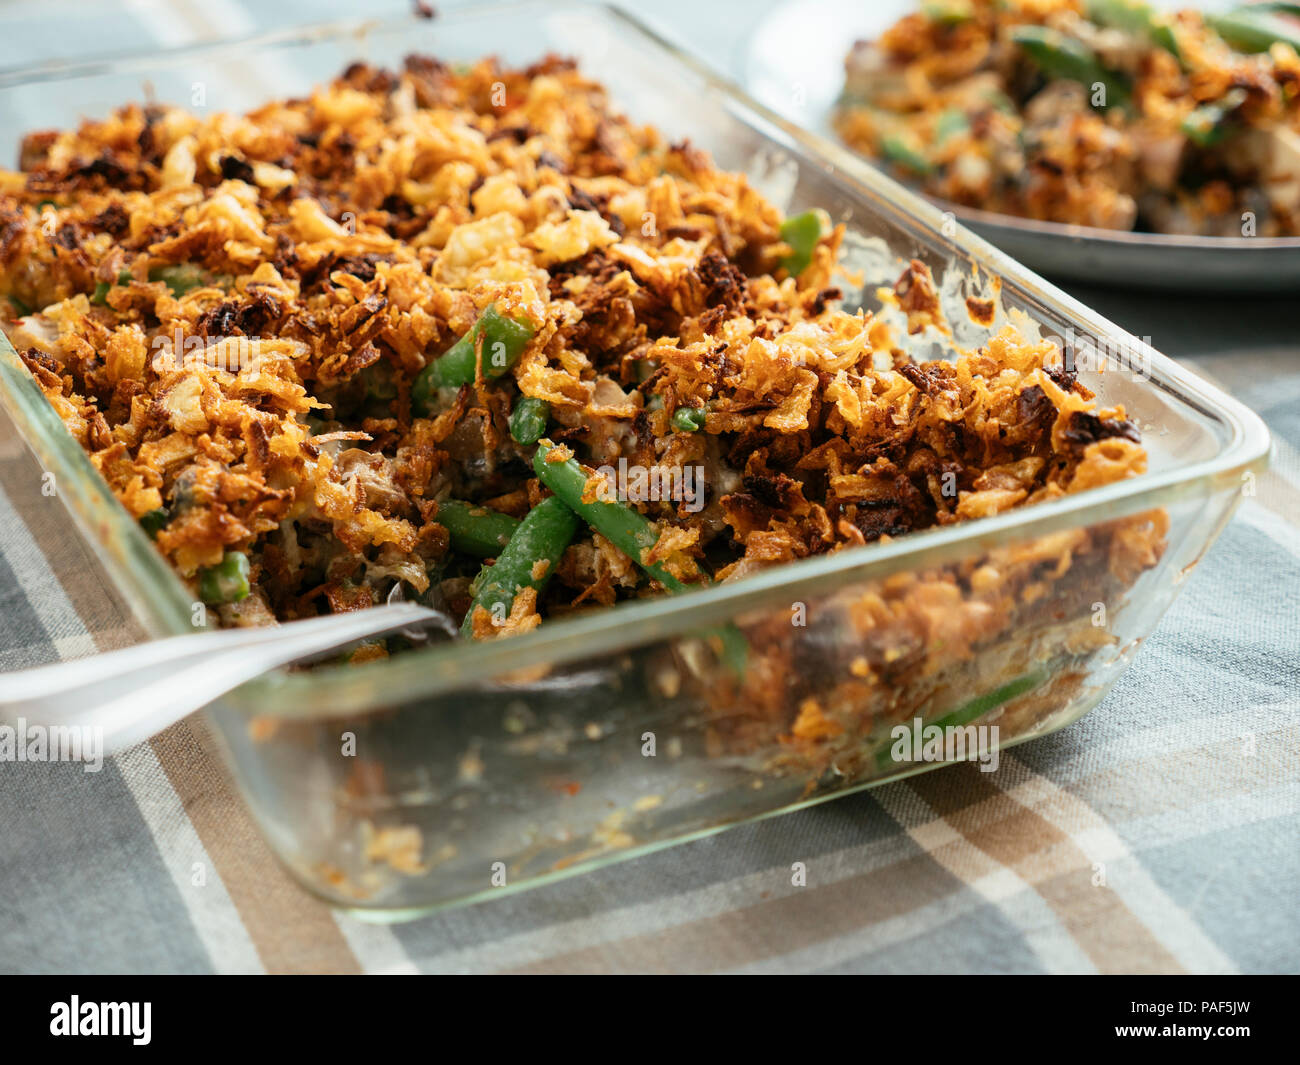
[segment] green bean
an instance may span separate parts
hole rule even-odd
[[[1265,0],[1265,2],[1252,3],[1244,7],[1240,7],[1234,10],[1255,13],[1264,13],[1281,14],[1300,18],[1300,3],[1292,2],[1283,2],[1283,0]]]
[[[779,232],[782,241],[791,248],[791,252],[780,260],[779,265],[793,277],[800,275],[811,262],[814,250],[829,225],[829,219],[825,212],[819,209],[813,209],[788,218],[781,224]]]
[[[1227,44],[1236,50],[1245,53],[1258,53],[1268,51],[1274,43],[1285,43],[1300,52],[1300,34],[1293,25],[1266,10],[1257,12],[1246,6],[1219,15],[1205,14],[1205,20]]]
[[[955,26],[971,21],[973,17],[973,11],[969,0],[928,0],[922,6],[923,13],[931,21],[944,26]]]
[[[202,569],[199,576],[200,597],[206,603],[228,603],[240,601],[250,595],[249,574],[249,562],[246,555],[237,551],[227,551],[221,563],[216,566]]]
[[[706,422],[706,412],[704,408],[692,407],[679,407],[674,412],[671,418],[671,424],[674,429],[683,432],[692,433],[703,429]]]
[[[1022,695],[1048,680],[1046,672],[1036,671],[1021,676],[994,690],[970,700],[958,708],[939,718],[925,724],[924,728],[935,727],[942,729],[963,726],[975,721],[997,707]],[[876,751],[876,760],[879,767],[897,764],[892,755],[893,738]]]
[[[540,481],[590,526],[611,542],[668,592],[675,594],[685,592],[691,588],[658,563],[646,562],[644,555],[658,542],[658,535],[653,525],[637,511],[621,502],[597,500],[589,503],[582,501],[588,477],[574,458],[561,462],[546,462],[553,445],[544,440],[539,442],[533,461],[534,469]],[[720,628],[708,630],[704,635],[719,639],[721,649],[719,657],[738,678],[743,677],[748,654],[748,645],[744,635],[735,625],[730,623]]]
[[[461,553],[481,558],[497,557],[521,523],[517,519],[493,509],[454,499],[440,501],[435,520],[448,530],[452,548]]]
[[[887,134],[882,137],[880,144],[882,154],[885,159],[906,170],[923,177],[932,175],[935,171],[935,165],[917,148],[908,143],[903,137],[897,134]]]
[[[148,275],[150,282],[162,281],[166,283],[175,298],[179,298],[192,289],[203,286],[207,283],[202,269],[195,264],[189,262],[151,268]]]
[[[168,523],[170,516],[166,508],[158,507],[145,513],[137,520],[150,539],[156,539],[158,534]]]
[[[985,101],[995,110],[1007,115],[1017,115],[1017,108],[1007,93],[996,87],[985,89],[982,95]]]
[[[1191,141],[1202,147],[1210,147],[1225,141],[1236,129],[1235,114],[1247,97],[1246,89],[1237,88],[1230,91],[1219,100],[1203,104],[1192,111],[1182,122],[1182,131]]]
[[[90,303],[98,305],[107,305],[106,297],[112,286],[107,282],[97,282],[94,292],[90,298]],[[117,274],[116,285],[125,285],[134,280],[130,271],[123,269]]]
[[[493,565],[485,566],[473,584],[474,596],[462,626],[462,633],[468,637],[473,635],[475,614],[480,607],[488,612],[497,625],[508,615],[517,594],[523,587],[531,587],[541,594],[557,567],[561,557],[577,531],[579,521],[577,515],[557,497],[551,496],[535,506],[518,526]]]
[[[32,314],[33,309],[17,296],[9,295],[8,299],[15,311],[20,316],[26,316]]]
[[[412,400],[419,410],[426,412],[432,408],[434,394],[439,388],[456,387],[474,383],[480,359],[484,378],[501,377],[519,358],[537,330],[527,319],[506,317],[500,314],[493,305],[488,305],[470,329],[447,351],[430,362],[416,378],[412,388]]]
[[[970,131],[971,127],[967,116],[962,110],[951,108],[942,112],[936,122],[934,135],[936,144],[941,144],[953,136],[961,135]]]
[[[1143,36],[1181,60],[1181,55],[1172,28],[1167,21],[1143,0],[1088,0],[1086,10],[1089,20],[1099,25],[1117,28],[1135,35]]]
[[[509,419],[510,436],[521,445],[533,445],[545,434],[550,414],[550,406],[546,401],[528,396],[521,396],[515,405]]]
[[[588,477],[576,460],[571,458],[563,462],[546,461],[554,446],[545,440],[539,442],[533,461],[534,470],[541,482],[593,528],[612,543],[669,592],[687,591],[687,586],[659,563],[645,561],[643,556],[657,543],[659,536],[652,523],[626,503],[614,500],[582,501]]]
[[[1077,81],[1089,87],[1101,84],[1105,91],[1104,108],[1127,104],[1130,97],[1129,90],[1117,76],[1104,68],[1091,50],[1081,43],[1049,28],[1033,25],[1016,27],[1012,32],[1011,37],[1047,77]]]

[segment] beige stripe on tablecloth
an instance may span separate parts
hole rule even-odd
[[[919,854],[862,874],[819,886],[813,876],[808,886],[790,894],[676,925],[667,929],[615,939],[575,951],[561,953],[507,972],[536,974],[575,973],[581,974],[714,972],[738,968],[853,933],[952,895],[961,886],[948,879],[934,876],[931,859]]]
[[[1100,972],[1176,973],[1184,969],[1114,891],[1092,886],[1093,862],[1066,833],[1001,790],[990,774],[982,773],[972,762],[946,768],[942,774],[923,774],[912,779],[909,784],[942,819],[978,849],[1014,873],[1037,891]]]
[[[236,792],[201,718],[193,715],[153,739],[156,755],[181,799],[269,973],[360,973],[361,967],[334,920],[330,909],[295,883],[269,850]]]

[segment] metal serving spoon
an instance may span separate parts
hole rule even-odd
[[[20,717],[27,725],[102,729],[103,753],[109,754],[145,740],[244,683],[272,669],[392,630],[432,626],[456,631],[446,614],[413,603],[397,602],[375,608],[285,623],[279,626],[223,630],[164,639],[77,660],[0,675],[0,723],[14,724]]]

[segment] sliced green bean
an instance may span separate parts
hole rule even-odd
[[[447,528],[452,548],[461,553],[481,558],[498,557],[520,524],[519,520],[490,508],[454,499],[440,501],[435,520]]]
[[[1077,81],[1090,88],[1098,84],[1105,88],[1105,108],[1127,104],[1130,98],[1129,89],[1117,76],[1103,67],[1094,53],[1083,44],[1056,31],[1042,26],[1030,25],[1015,28],[1010,35],[1047,78]]]
[[[619,501],[582,501],[588,477],[574,458],[561,462],[546,462],[553,445],[545,440],[539,442],[533,461],[534,469],[540,481],[590,526],[611,542],[668,592],[674,594],[685,592],[690,588],[660,564],[646,561],[644,555],[659,541],[654,525],[634,509]],[[748,643],[743,633],[732,623],[719,628],[707,630],[704,636],[717,638],[721,644],[720,659],[739,679],[743,677],[748,655]]]
[[[1202,147],[1211,147],[1224,141],[1239,127],[1234,115],[1247,98],[1246,90],[1238,88],[1229,91],[1222,99],[1204,104],[1196,108],[1182,121],[1182,131],[1191,141]]]
[[[671,418],[671,426],[678,431],[692,433],[702,430],[706,423],[706,412],[704,408],[692,407],[679,407],[674,412]]]
[[[645,561],[643,555],[655,546],[659,537],[652,523],[637,511],[621,501],[611,500],[582,501],[588,477],[574,457],[562,462],[547,462],[554,445],[544,440],[539,442],[533,461],[534,470],[541,482],[594,529],[607,539],[668,591],[676,593],[688,590],[687,586],[659,563]]]
[[[944,26],[955,26],[971,21],[974,15],[970,0],[927,0],[922,6],[923,13],[929,20]]]
[[[237,551],[226,551],[221,564],[201,570],[199,583],[201,599],[206,603],[228,603],[240,601],[250,595],[249,572],[249,562],[246,555]]]
[[[1264,0],[1264,2],[1252,3],[1234,10],[1255,13],[1268,13],[1281,14],[1300,18],[1300,3],[1292,2],[1284,2],[1284,0]]]
[[[995,708],[1039,686],[1048,679],[1048,673],[1041,671],[1036,671],[1021,676],[994,690],[978,696],[940,718],[925,723],[924,728],[935,727],[942,729],[970,724]],[[877,766],[882,767],[898,764],[892,757],[893,742],[892,738],[876,752]]]
[[[780,260],[779,265],[793,277],[799,276],[810,263],[816,246],[829,227],[829,218],[823,210],[813,209],[786,219],[780,227],[779,233],[782,241],[791,248],[791,252]]]
[[[416,378],[412,388],[412,401],[420,411],[431,410],[434,394],[439,388],[459,387],[475,382],[477,369],[481,358],[483,377],[488,378],[500,377],[517,361],[537,331],[528,319],[508,317],[500,314],[493,305],[488,305],[470,329],[452,347],[429,363]]]
[[[1248,6],[1217,15],[1205,14],[1205,20],[1225,42],[1238,51],[1251,54],[1268,51],[1274,43],[1285,43],[1300,52],[1300,34],[1293,25],[1268,10],[1254,11]]]
[[[522,445],[533,445],[545,434],[550,416],[550,406],[546,401],[528,396],[520,396],[509,418],[509,427],[512,439]]]
[[[91,303],[97,305],[107,305],[107,295],[113,286],[106,282],[97,282],[94,292],[90,298]],[[117,276],[116,285],[126,285],[133,281],[133,276],[129,270],[122,269]]]
[[[175,297],[179,298],[191,290],[207,284],[203,270],[194,263],[181,263],[152,268],[149,272],[149,281],[164,281]]]
[[[937,167],[918,149],[898,134],[886,134],[881,139],[880,146],[882,156],[896,166],[920,176],[931,176]]]
[[[935,129],[935,142],[940,145],[952,137],[968,133],[971,128],[969,119],[963,111],[955,108],[951,108],[942,112],[936,122]]]
[[[157,535],[168,523],[170,516],[166,508],[159,507],[147,512],[138,519],[140,525],[150,539],[156,539]]]
[[[475,613],[480,607],[487,611],[497,625],[508,616],[517,594],[523,587],[531,587],[541,594],[557,567],[561,557],[576,533],[579,523],[578,516],[557,497],[552,496],[542,501],[520,522],[494,564],[485,566],[474,582],[474,597],[462,626],[462,633],[468,637],[473,635]]]
[[[1142,0],[1088,0],[1085,10],[1089,19],[1098,25],[1112,27],[1145,38],[1181,60],[1181,55],[1172,28],[1162,15]]]

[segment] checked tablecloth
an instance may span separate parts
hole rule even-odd
[[[294,886],[263,845],[197,717],[87,773],[76,764],[0,763],[0,972],[473,971],[1255,972],[1300,970],[1300,538],[1300,344],[1294,329],[1296,297],[1274,301],[1145,298],[1099,291],[1076,294],[1170,355],[1180,356],[1263,415],[1275,437],[1273,463],[1110,696],[1082,722],[1004,754],[996,774],[955,766],[515,895],[400,926],[369,925],[332,912]],[[42,495],[40,471],[6,421],[0,425],[0,671],[74,658],[140,639],[57,499]],[[27,57],[140,47],[141,36],[167,44],[258,28],[248,10],[231,1],[163,5],[137,0],[106,16],[105,5],[55,2],[5,12],[7,38]],[[653,12],[665,29],[689,41],[686,18],[687,4],[669,2]],[[270,16],[288,22],[323,17],[333,5],[286,4]],[[38,30],[60,15],[81,29],[52,42]],[[718,35],[745,28],[711,11]],[[791,885],[793,862],[806,863],[807,886]]]

